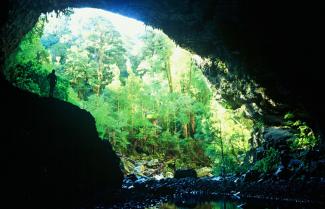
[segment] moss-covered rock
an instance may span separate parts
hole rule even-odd
[[[212,175],[212,171],[213,169],[209,167],[201,167],[203,168],[196,169],[197,177],[211,177]]]

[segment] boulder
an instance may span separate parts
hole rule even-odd
[[[27,209],[29,204],[36,208],[51,204],[51,207],[63,208],[61,206],[73,208],[81,202],[90,200],[97,194],[121,188],[123,177],[120,167],[120,161],[107,140],[103,140],[98,137],[94,118],[86,111],[66,102],[48,98],[42,98],[36,95],[17,89],[0,78],[1,89],[0,94],[1,98],[6,98],[1,103],[1,124],[0,128],[1,148],[0,156],[5,163],[2,167],[2,180],[1,187],[5,193],[5,199],[14,204],[21,204]]]
[[[245,182],[249,182],[258,180],[259,176],[260,178],[260,173],[258,171],[254,170],[250,170],[244,174],[243,177],[243,181]]]
[[[130,189],[133,188],[134,183],[138,180],[137,176],[135,174],[131,174],[126,176],[125,177],[123,180],[122,188],[126,189]]]
[[[121,158],[122,162],[122,168],[124,173],[126,174],[130,174],[134,171],[135,167],[134,163],[130,160],[123,158]]]
[[[186,177],[193,178],[197,178],[197,174],[195,170],[193,169],[179,169],[181,170],[176,170],[174,176],[174,178],[178,179],[183,178],[188,178]]]
[[[138,176],[144,176],[145,166],[142,164],[138,162],[137,162],[135,167],[134,168],[133,173]]]
[[[155,175],[156,171],[155,169],[149,168],[145,168],[143,172],[144,175],[148,177],[153,177]]]
[[[154,179],[159,181],[160,180],[166,178],[162,175],[164,174],[160,174],[158,175],[154,175],[153,177]]]
[[[296,159],[291,159],[288,165],[288,169],[292,170],[294,171],[304,167],[304,163],[300,160]]]
[[[276,127],[268,127],[270,128],[265,128],[265,130],[263,134],[265,141],[270,146],[271,146],[275,147],[280,145],[281,144],[286,144],[286,140],[287,140],[294,137],[294,135],[293,130]]]
[[[265,149],[262,147],[257,147],[255,153],[256,156],[256,160],[260,160],[264,157]]]
[[[153,167],[158,165],[159,163],[158,159],[154,159],[150,160],[148,163],[147,161],[147,166],[149,167]]]
[[[280,164],[277,168],[273,175],[276,179],[288,179],[291,174],[289,170],[284,167],[284,165]]]
[[[125,177],[128,179],[129,179],[134,182],[139,179],[137,177],[135,174],[131,174]]]

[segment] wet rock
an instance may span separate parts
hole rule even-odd
[[[210,180],[217,181],[222,181],[224,179],[220,176],[215,176],[217,177],[214,177]]]
[[[150,160],[148,163],[147,161],[147,166],[149,167],[153,167],[158,165],[159,163],[158,159],[154,159]]]
[[[127,176],[127,179],[129,179],[134,182],[139,179],[137,177],[135,174],[131,174]]]
[[[262,147],[258,147],[257,149],[256,147],[256,160],[261,160],[263,158],[265,151],[266,150]]]
[[[142,176],[138,177],[138,178],[134,183],[135,187],[137,185],[140,185],[148,181],[149,179],[149,178],[145,176]]]
[[[270,146],[275,147],[279,146],[282,143],[286,144],[286,140],[294,137],[294,134],[293,134],[291,129],[287,129],[276,127],[268,127],[270,128],[265,128],[264,134],[264,138],[265,140]]]
[[[158,175],[156,175],[152,177],[156,180],[160,180],[164,178],[165,177],[161,174]]]
[[[276,179],[288,179],[290,175],[290,174],[289,170],[285,168],[281,163],[277,168],[273,175]]]
[[[235,191],[231,192],[232,194],[232,196],[233,198],[238,200],[239,198],[240,200],[240,192],[236,192]]]
[[[126,189],[130,189],[134,187],[133,186],[135,182],[136,181],[138,180],[137,176],[134,174],[129,174],[131,175],[127,175],[123,180],[122,188]]]
[[[259,176],[260,178],[260,173],[258,171],[254,170],[249,170],[248,172],[243,175],[243,181],[246,182],[250,182],[256,180],[258,180]]]
[[[193,169],[179,169],[181,170],[176,170],[175,173],[174,178],[178,179],[182,178],[186,178],[188,177],[193,178],[197,178],[197,174],[195,170]]]
[[[149,168],[144,168],[143,175],[149,177],[153,177],[155,175],[156,171],[155,169]]]
[[[138,176],[144,176],[145,167],[141,162],[137,162],[135,168],[134,166],[134,170],[133,173]]]
[[[193,178],[188,177],[179,179],[162,179],[158,181],[150,179],[137,183],[132,189],[124,190],[126,194],[120,194],[119,196],[125,197],[125,202],[124,206],[119,205],[114,208],[145,208],[152,207],[152,204],[171,200],[176,202],[193,199],[206,201],[209,198],[213,198],[228,197],[235,200],[243,199],[249,197],[261,199],[286,200],[301,197],[312,197],[321,200],[325,195],[321,192],[325,185],[325,179],[318,177],[312,177],[308,182],[297,180],[293,182],[283,179],[272,179],[266,176],[264,176],[254,181],[246,182],[239,181],[236,183],[233,182],[239,177],[234,175],[230,175],[225,177],[215,177]]]
[[[296,170],[300,168],[300,167],[304,167],[304,163],[301,161],[297,159],[291,159],[288,165],[288,168],[291,170]]]

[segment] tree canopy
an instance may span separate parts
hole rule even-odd
[[[246,154],[250,148],[253,129],[256,125],[248,115],[246,104],[239,104],[225,97],[231,95],[240,99],[244,93],[249,96],[253,83],[245,83],[233,74],[229,83],[225,78],[228,73],[227,65],[220,59],[212,60],[212,66],[219,70],[218,86],[212,85],[204,75],[207,65],[211,60],[202,58],[181,48],[160,30],[144,25],[142,31],[129,35],[116,26],[108,17],[95,13],[88,17],[83,17],[78,10],[71,10],[71,14],[51,14],[42,15],[32,31],[26,35],[14,53],[7,59],[5,74],[8,80],[18,87],[43,96],[48,96],[48,85],[46,77],[54,68],[57,72],[58,82],[55,91],[55,97],[72,103],[88,111],[94,116],[99,135],[104,140],[109,140],[116,152],[120,153],[122,157],[139,160],[145,157],[163,162],[163,172],[171,171],[169,164],[174,164],[179,168],[194,168],[211,167],[215,174],[241,172],[244,168]]]

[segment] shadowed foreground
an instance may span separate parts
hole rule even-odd
[[[123,175],[119,167],[119,160],[108,142],[101,141],[98,137],[93,117],[87,112],[65,102],[47,98],[41,98],[13,87],[5,81],[1,80],[1,126],[0,130],[1,148],[2,170],[1,189],[12,209],[21,206],[25,208],[61,208],[65,207],[70,208],[82,204],[93,201],[95,197],[99,197],[105,193],[113,191],[121,187]]]

